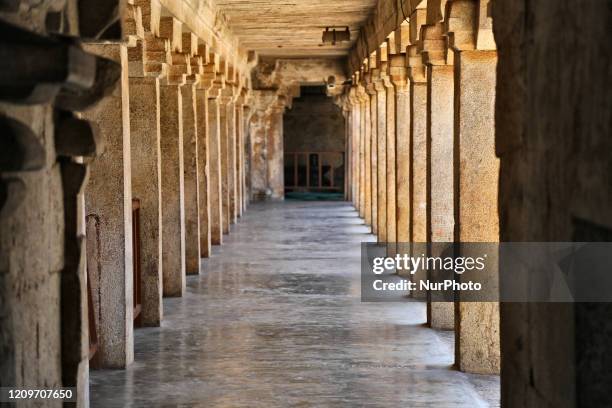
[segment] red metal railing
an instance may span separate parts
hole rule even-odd
[[[141,326],[142,297],[142,285],[141,262],[141,245],[140,222],[140,200],[135,197],[132,201],[132,239],[133,261],[133,299],[134,309],[133,313],[134,323],[135,326]]]
[[[97,351],[98,344],[97,335],[97,331],[94,313],[93,301],[91,288],[89,274],[89,270],[88,268],[87,285],[88,314],[89,340],[89,360],[91,360]]]
[[[315,191],[313,190],[332,191],[343,191],[344,185],[344,152],[332,151],[305,151],[303,152],[285,152],[285,188],[288,190]]]

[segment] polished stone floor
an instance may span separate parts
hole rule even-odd
[[[342,202],[286,202],[273,204],[253,204],[220,248],[214,247],[214,257],[203,261],[202,275],[189,277],[187,294],[182,298],[164,299],[165,315],[162,327],[137,329],[135,333],[135,363],[127,370],[92,371],[91,376],[91,402],[94,407],[383,407],[482,407],[499,404],[499,381],[497,376],[470,376],[453,370],[453,340],[451,332],[437,332],[424,326],[426,305],[418,302],[398,303],[361,303],[359,296],[360,242],[374,240],[351,206]]]

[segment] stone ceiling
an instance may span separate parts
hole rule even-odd
[[[245,49],[254,50],[261,56],[288,57],[335,57],[346,56],[358,35],[359,29],[367,20],[376,5],[377,0],[217,0],[216,4],[228,19],[228,25]],[[322,33],[326,26],[349,26],[352,41],[335,44],[322,44]]]

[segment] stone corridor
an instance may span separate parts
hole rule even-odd
[[[145,407],[163,406],[268,408],[279,407],[493,407],[499,405],[499,377],[467,374],[453,370],[453,333],[436,331],[426,327],[425,304],[421,302],[393,303],[360,303],[360,243],[376,240],[350,204],[342,202],[289,202],[254,204],[217,254],[203,261],[203,274],[187,278],[187,291],[183,297],[164,299],[165,316],[161,327],[141,329],[135,332],[135,361],[126,371],[98,370],[90,374],[92,407]]]
[[[19,399],[15,408],[106,407],[379,407],[383,408],[501,406],[505,408],[612,408],[612,302],[554,302],[526,301],[533,292],[549,295],[555,290],[539,280],[563,269],[556,265],[518,266],[505,274],[496,250],[476,276],[488,287],[474,302],[459,289],[440,300],[429,286],[416,288],[409,299],[395,304],[359,302],[359,243],[374,242],[391,258],[399,242],[416,255],[442,257],[444,247],[467,259],[463,244],[598,243],[612,241],[612,53],[610,0],[0,0],[0,406],[6,390],[69,389],[75,398]],[[413,269],[412,282],[440,278],[436,265]],[[393,279],[408,278],[405,268],[387,268]],[[468,276],[456,271],[449,283],[468,283]],[[507,288],[517,291],[517,298],[499,297]],[[594,291],[607,289],[597,279]],[[563,282],[577,282],[569,272]]]

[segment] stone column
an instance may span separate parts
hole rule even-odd
[[[280,200],[284,199],[284,169],[283,134],[283,120],[284,106],[282,102],[278,102],[268,109],[268,115],[266,135],[267,143],[268,183],[272,199]]]
[[[447,9],[449,22],[450,42],[454,52],[455,88],[454,123],[455,175],[455,198],[456,202],[455,217],[455,240],[461,242],[497,242],[499,238],[498,193],[499,161],[495,154],[495,95],[497,56],[494,42],[480,42],[478,49],[474,41],[477,13],[476,3],[452,2]],[[459,302],[456,314],[456,363],[459,369],[469,372],[494,374],[500,371],[499,306],[498,302]],[[487,286],[497,288],[497,271],[488,269]],[[494,262],[490,255],[488,262]]]
[[[369,74],[366,79],[367,81],[366,91],[369,99],[370,113],[370,144],[369,148],[370,154],[369,159],[370,163],[370,184],[371,206],[371,221],[372,233],[376,235],[378,232],[378,150],[378,125],[377,114],[378,110],[377,97],[377,93],[372,78],[377,75],[378,70],[371,69]]]
[[[360,164],[359,157],[360,148],[359,141],[359,122],[360,106],[357,94],[357,90],[354,85],[349,92],[349,101],[351,109],[350,121],[351,123],[350,129],[351,133],[352,147],[351,158],[352,156],[352,194],[353,198],[352,202],[358,211],[360,202],[359,197]]]
[[[235,96],[229,104],[227,109],[228,131],[228,185],[229,207],[229,218],[230,224],[235,224],[237,220],[237,212],[236,205],[238,197],[237,194],[238,181],[237,172],[237,159],[236,150],[238,135],[238,130],[236,124],[236,91],[234,91]]]
[[[228,115],[228,112],[234,109],[230,107],[233,96],[231,86],[224,88],[219,99],[220,125],[220,150],[221,182],[222,189],[221,192],[222,219],[222,230],[223,234],[228,234],[230,229],[230,173],[229,165],[230,123],[231,119]]]
[[[364,83],[361,89],[359,96],[362,108],[361,111],[364,124],[363,129],[364,134],[362,138],[364,147],[364,164],[363,168],[364,172],[364,218],[366,225],[372,226],[372,185],[371,174],[372,170],[371,149],[371,115],[370,98],[365,89],[366,84]]]
[[[352,201],[352,196],[351,192],[352,184],[352,174],[351,168],[352,164],[351,159],[351,148],[352,150],[350,127],[350,111],[347,100],[345,99],[342,106],[343,112],[342,110],[345,127],[345,168],[344,199],[349,202]],[[343,98],[347,98],[346,93]]]
[[[366,180],[366,171],[367,167],[366,163],[367,159],[366,152],[366,131],[367,127],[366,116],[365,91],[360,84],[357,88],[357,92],[359,115],[359,163],[359,213],[361,218],[366,219],[366,187],[367,189]]]
[[[385,67],[381,67],[377,77],[373,79],[377,95],[376,99],[377,103],[377,221],[377,232],[378,242],[386,242],[387,238],[386,213],[386,203],[387,187],[386,176],[387,172],[386,151],[386,89],[383,82],[384,70],[386,70],[386,62],[384,62]]]
[[[426,228],[427,196],[426,184],[427,176],[427,133],[426,129],[427,111],[427,86],[425,72],[421,57],[416,45],[412,45],[407,48],[409,77],[410,79],[411,115],[410,143],[412,151],[411,158],[412,169],[411,173],[412,183],[410,206],[411,220],[411,243],[422,244],[427,242]],[[414,276],[415,281],[426,279],[426,271],[418,271]],[[417,289],[415,296],[425,298],[425,293]],[[415,245],[413,249],[425,248],[421,245]]]
[[[211,241],[212,245],[221,245],[223,239],[222,206],[221,149],[221,142],[220,138],[221,130],[221,125],[219,96],[221,83],[216,80],[209,94],[208,105],[208,112],[209,130],[208,134],[209,150],[209,173],[210,179],[209,189]]]
[[[243,211],[244,177],[244,103],[243,105],[244,98],[242,95],[236,106],[236,147],[235,151],[236,163],[236,175],[237,173],[236,189],[235,210],[237,218],[242,216]]]
[[[183,121],[183,142],[184,164],[184,176],[185,240],[185,262],[186,274],[198,274],[200,269],[201,246],[200,245],[200,225],[199,216],[200,212],[199,183],[198,177],[199,173],[198,164],[198,133],[195,83],[195,78],[192,79],[188,78],[186,84],[181,88]]]
[[[610,171],[612,144],[612,109],[610,105],[610,4],[605,2],[568,2],[524,3],[507,0],[490,2],[481,0],[480,10],[488,6],[492,9],[495,40],[498,52],[496,95],[496,147],[500,162],[499,208],[501,240],[513,242],[612,241],[612,224]],[[606,302],[542,303],[506,303],[501,303],[501,404],[508,407],[532,405],[562,407],[595,407],[610,405],[609,385],[611,381],[610,326],[611,304]],[[481,10],[477,39],[485,38],[491,22]],[[538,280],[538,273],[530,274],[526,289]],[[558,24],[562,21],[584,21],[583,24]]]
[[[162,291],[162,214],[163,206],[161,192],[160,102],[160,86],[158,77],[164,73],[165,60],[167,41],[148,35],[143,42],[146,61],[143,65],[143,50],[129,48],[130,68],[129,88],[131,160],[131,169],[132,197],[140,201],[140,230],[141,234],[140,249],[142,287],[141,324],[145,326],[159,326],[163,316]]]
[[[207,259],[211,254],[211,221],[210,198],[210,174],[209,165],[210,161],[209,154],[209,135],[210,131],[208,117],[208,88],[201,82],[196,88],[196,92],[197,136],[198,181],[199,215],[200,247],[200,256]]]
[[[205,44],[199,44],[198,52],[202,59],[202,67],[201,72],[198,76],[198,82],[196,86],[196,104],[198,167],[199,224],[200,236],[200,256],[204,258],[210,257],[212,253],[211,247],[212,243],[211,231],[213,222],[211,215],[211,198],[212,190],[210,149],[211,151],[211,126],[209,122],[209,93],[216,78],[214,59],[210,55],[208,46]]]
[[[354,166],[352,153],[353,151],[352,123],[352,112],[351,105],[349,101],[348,93],[347,93],[345,105],[345,117],[347,145],[346,157],[347,173],[348,180],[347,189],[347,198],[349,202],[353,202],[353,191],[354,187],[353,176]]]
[[[423,61],[426,65],[427,81],[427,214],[426,226],[428,242],[452,242],[454,229],[453,164],[453,98],[453,76],[452,55],[449,64],[447,60],[446,40],[442,34],[442,22],[437,24],[423,26]],[[455,328],[454,315],[454,302],[433,302],[428,294],[428,320],[431,327],[450,330]],[[442,256],[438,246],[432,246],[429,253],[433,256]],[[428,271],[428,278],[436,279],[436,271]]]
[[[160,85],[160,106],[164,108],[160,110],[161,158],[161,175],[162,187],[161,192],[163,205],[162,218],[162,232],[163,246],[162,251],[163,273],[163,295],[173,297],[182,296],[186,287],[185,266],[185,225],[184,190],[183,122],[181,87],[183,83],[183,77],[170,77]]]
[[[85,209],[87,229],[88,255],[89,284],[94,294],[95,304],[94,312],[97,323],[98,349],[91,365],[95,367],[124,368],[134,360],[133,345],[133,283],[132,230],[132,204],[130,142],[128,67],[127,48],[123,44],[109,43],[105,44],[88,44],[84,49],[120,63],[122,67],[122,75],[113,92],[92,108],[82,113],[82,117],[96,123],[104,142],[101,154],[91,163],[89,181],[85,188]]]
[[[250,175],[252,171],[251,155],[250,152],[252,144],[252,140],[250,130],[250,119],[252,115],[253,108],[249,105],[245,105],[244,112],[244,121],[243,125],[244,129],[244,149],[243,154],[244,160],[243,165],[244,163],[243,198],[243,211],[244,213],[247,209],[251,199],[251,179]],[[249,96],[248,100],[250,104],[252,99]]]
[[[387,75],[384,78],[383,83],[386,89],[386,186],[386,242],[391,243],[388,247],[389,254],[395,254],[396,230],[396,210],[397,206],[396,201],[396,137],[395,133],[396,127],[396,110],[395,101],[396,103],[395,89],[387,71]],[[389,63],[387,63],[387,69],[389,69]]]
[[[406,66],[406,58],[404,54],[393,55],[390,61],[390,78],[395,88],[396,108],[396,126],[395,130],[396,140],[396,200],[397,204],[396,215],[396,241],[399,243],[408,243],[411,241],[410,212],[411,157],[410,124],[410,87],[408,81]]]

